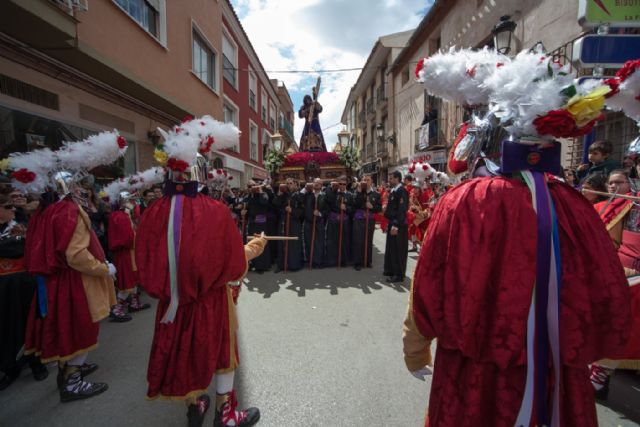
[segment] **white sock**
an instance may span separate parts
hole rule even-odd
[[[234,380],[234,376],[235,372],[233,371],[231,372],[217,375],[216,384],[216,394],[225,394],[231,392],[233,389]]]
[[[71,359],[67,362],[68,365],[73,366],[82,366],[85,362],[87,358],[89,352],[85,352]]]

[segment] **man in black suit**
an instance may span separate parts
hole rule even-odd
[[[384,264],[384,275],[388,276],[387,282],[403,282],[406,270],[408,250],[408,226],[406,222],[406,215],[409,203],[409,194],[402,184],[402,174],[398,171],[394,171],[390,177],[391,190],[389,195],[387,207],[384,214],[388,221],[387,239],[386,242]]]

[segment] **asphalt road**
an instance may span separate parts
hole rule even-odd
[[[307,271],[285,274],[281,273],[249,274],[239,302],[241,366],[235,380],[241,403],[259,407],[262,413],[261,426],[422,426],[431,383],[416,380],[405,369],[402,356],[401,329],[408,296],[409,279],[404,285],[387,285],[381,276],[383,235],[377,233],[373,269],[356,272],[352,269]],[[110,390],[94,399],[60,405],[55,383],[55,368],[50,368],[51,376],[42,383],[34,383],[28,370],[8,389],[0,393],[0,426],[103,427],[136,426],[186,426],[186,405],[179,403],[145,400],[146,368],[153,330],[154,309],[136,314],[133,321],[125,324],[102,323],[100,347],[90,355],[90,361],[100,364],[100,369],[91,376],[91,380],[109,382]],[[640,416],[640,376],[627,372],[615,376],[608,406],[598,405],[600,426],[639,426]],[[409,259],[408,274],[412,273],[415,266],[415,255]],[[205,425],[212,425],[213,416],[210,412]]]

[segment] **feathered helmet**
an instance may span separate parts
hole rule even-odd
[[[164,169],[160,167],[153,167],[145,171],[122,178],[116,180],[107,185],[103,190],[111,202],[122,208],[134,195],[138,191],[149,188],[155,185],[162,183],[165,179],[166,174]]]
[[[525,143],[537,150],[541,147],[553,147],[555,138],[579,137],[591,132],[596,122],[601,119],[606,97],[610,95],[616,82],[607,85],[595,80],[576,82],[568,67],[541,52],[523,51],[514,58],[509,58],[487,49],[478,52],[452,49],[421,60],[416,69],[416,76],[430,94],[467,105],[473,111],[472,119],[462,128],[453,148],[453,169],[459,173],[465,172],[462,161],[473,171],[481,163],[492,174],[498,172],[505,141]],[[632,79],[626,85],[638,88],[637,83]]]
[[[126,153],[127,145],[125,138],[119,135],[118,130],[93,135],[84,140],[75,142],[64,142],[62,147],[55,152],[47,148],[30,152],[20,153],[13,153],[4,161],[12,179],[12,185],[19,190],[36,194],[42,193],[49,189],[55,190],[62,196],[68,194],[71,190],[73,185],[88,177],[88,171],[98,166],[110,164]]]
[[[450,179],[446,173],[435,170],[429,163],[425,162],[413,162],[409,168],[409,173],[415,176],[416,180],[424,185],[431,183],[440,183],[446,185],[450,184]]]
[[[216,169],[208,172],[208,178],[207,183],[210,189],[216,191],[223,191],[228,188],[233,178],[225,169]]]
[[[168,132],[158,128],[165,141],[156,148],[154,156],[159,163],[167,168],[169,172],[169,179],[176,182],[197,181],[205,186],[208,174],[206,158],[213,149],[220,150],[239,144],[239,131],[233,124],[220,122],[207,115],[199,118],[188,117]]]

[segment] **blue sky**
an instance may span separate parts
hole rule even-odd
[[[383,35],[408,30],[416,27],[433,2],[428,0],[232,0],[235,9],[269,77],[283,81],[288,88],[296,110],[301,104],[304,95],[310,93],[319,74],[287,73],[275,73],[274,70],[308,70],[358,68],[363,66],[377,38]],[[322,74],[322,85],[319,100],[324,110],[320,118],[322,127],[327,128],[338,123],[350,89],[357,79],[360,71]],[[325,139],[330,147],[337,141],[337,134],[342,128],[340,124],[325,130]],[[295,124],[296,139],[300,136],[303,123],[298,119]]]

